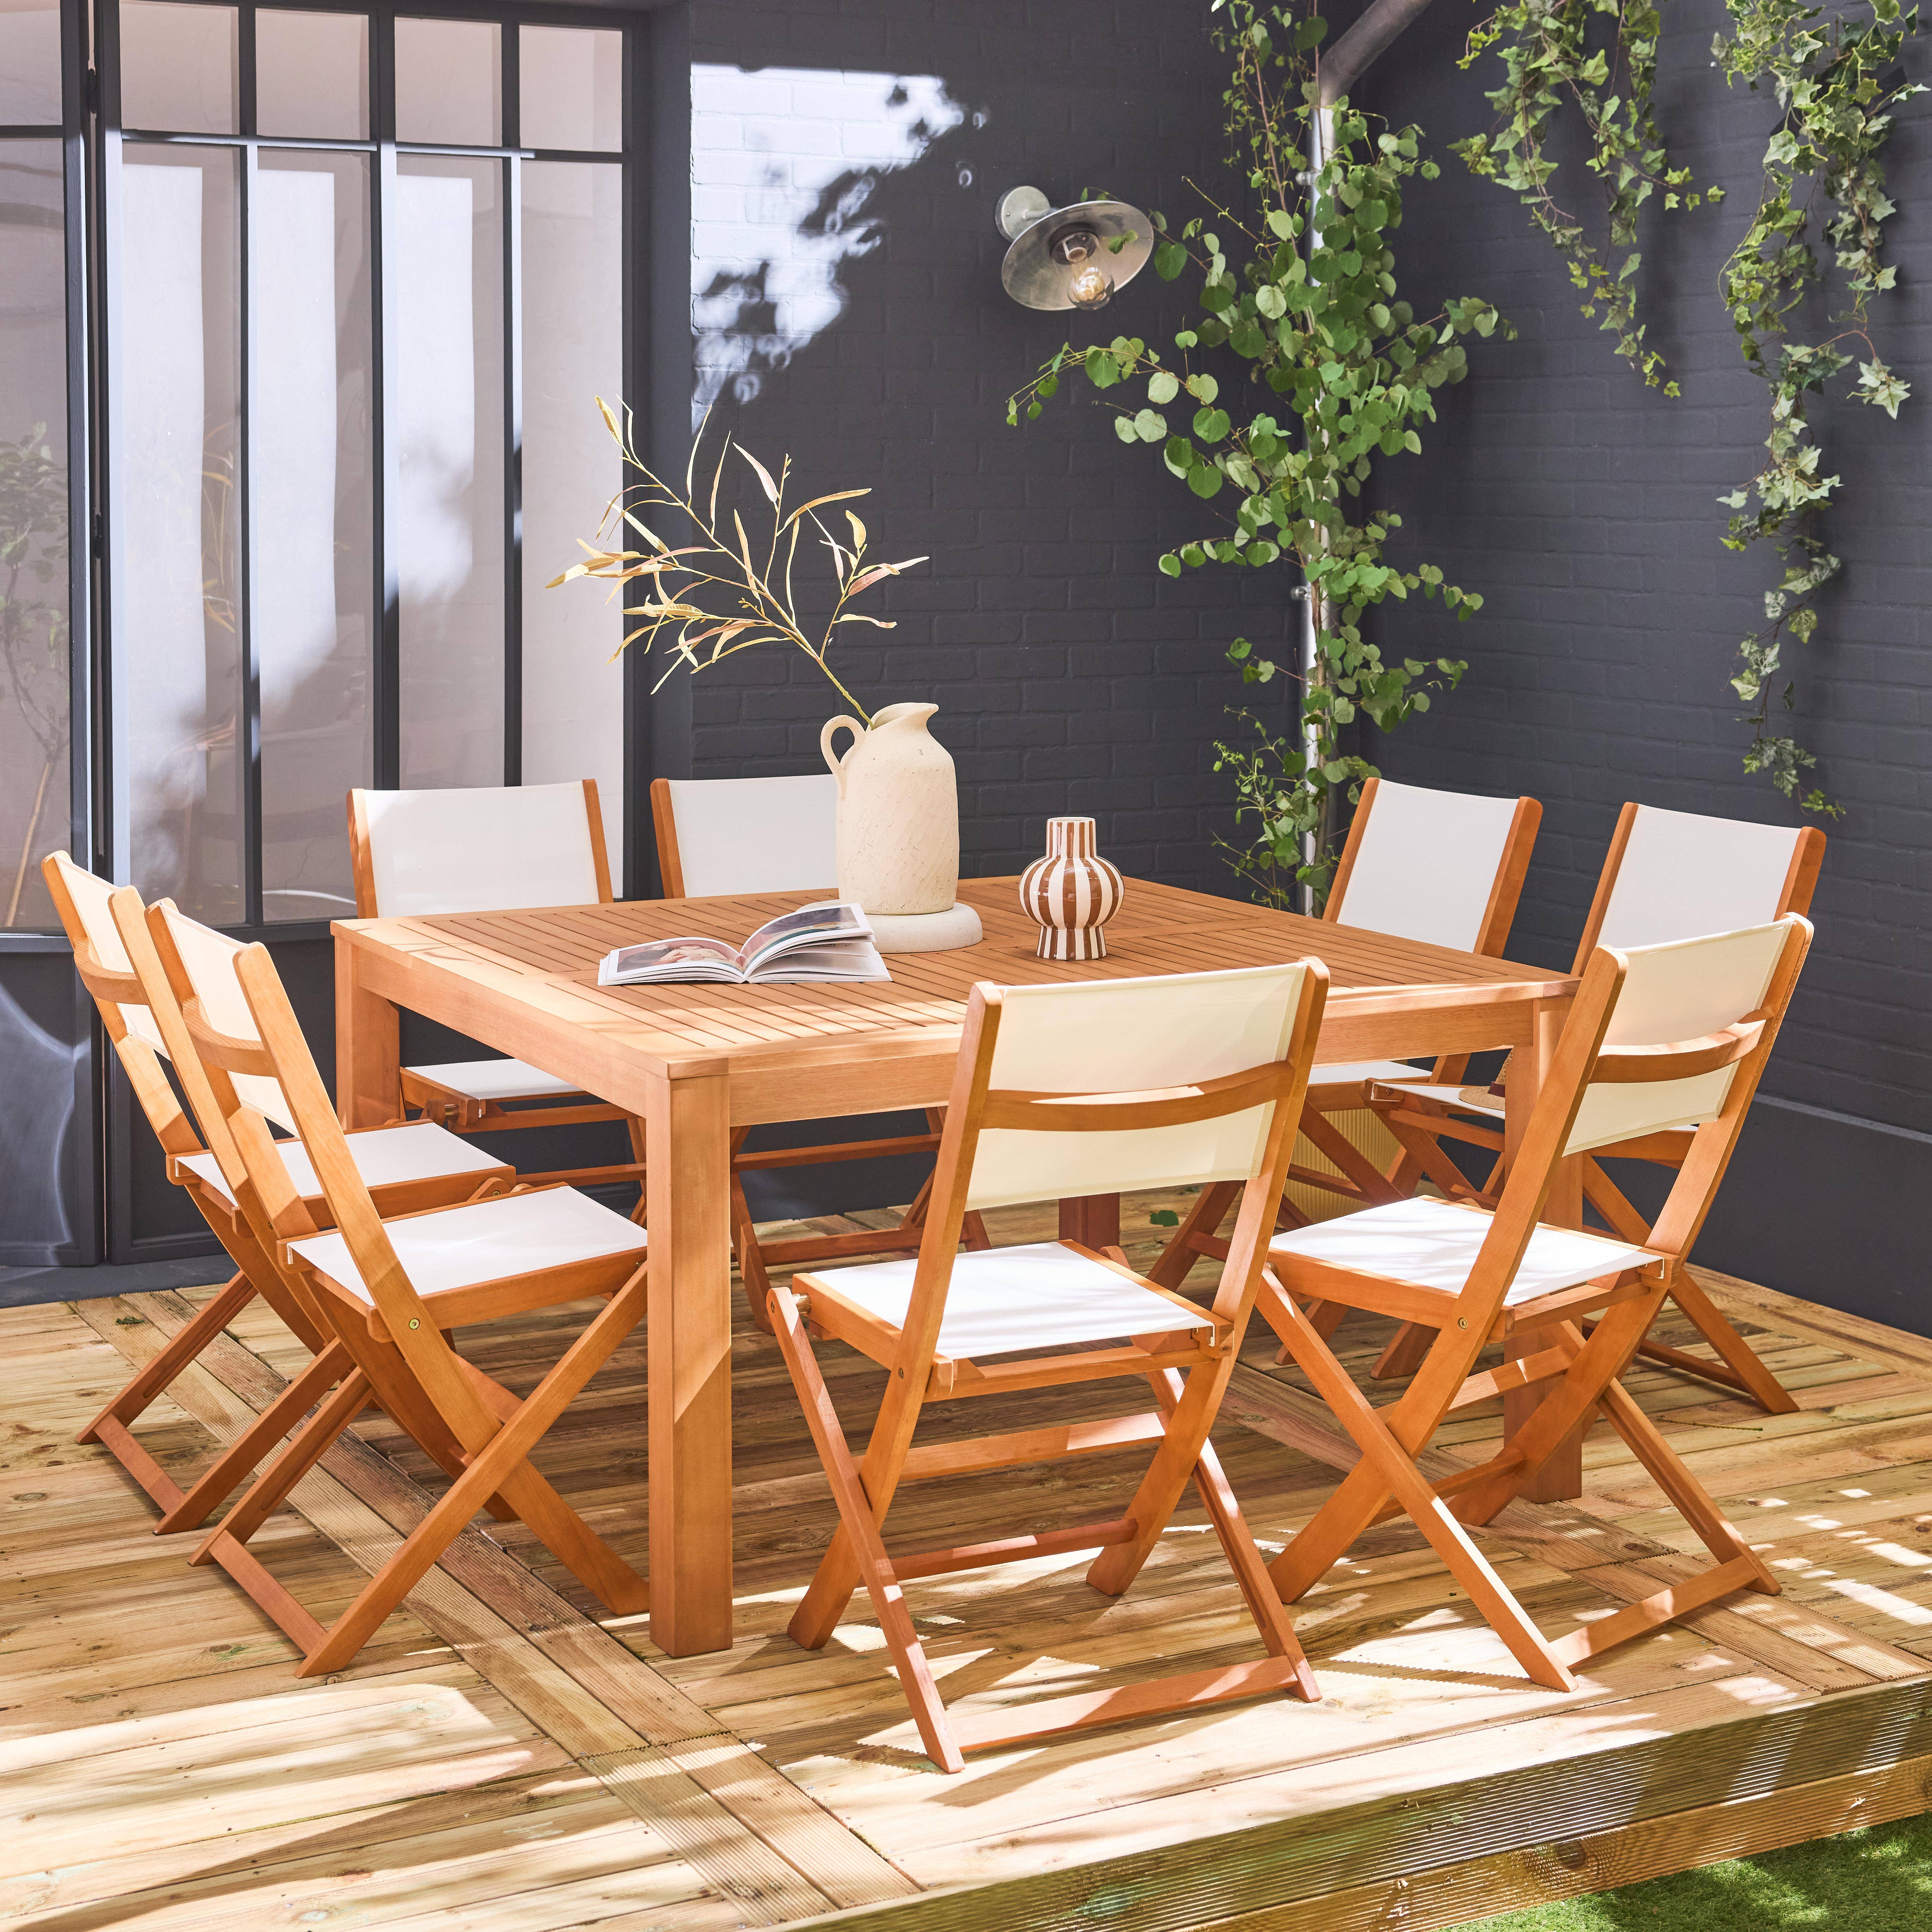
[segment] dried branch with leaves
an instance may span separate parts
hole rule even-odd
[[[641,586],[644,601],[623,605],[625,617],[640,620],[625,632],[619,653],[642,638],[646,654],[661,645],[670,658],[654,690],[682,665],[693,674],[744,650],[776,643],[802,651],[868,728],[872,720],[827,662],[841,626],[858,624],[890,631],[896,624],[848,608],[862,592],[928,560],[922,556],[892,562],[866,562],[868,532],[856,513],[845,511],[850,542],[836,538],[818,513],[826,506],[869,495],[869,488],[842,489],[814,497],[788,512],[784,503],[793,463],[787,455],[777,477],[728,433],[719,448],[706,501],[700,508],[693,489],[710,412],[694,436],[681,492],[656,474],[636,452],[631,412],[619,415],[599,396],[596,404],[627,467],[644,480],[626,484],[608,503],[594,543],[579,539],[587,556],[550,580],[550,589],[584,577]],[[814,641],[799,611],[793,576],[800,538],[808,521],[832,559],[836,593],[830,615]],[[730,539],[719,533],[718,500],[729,454],[735,448],[753,473],[768,505],[772,526],[760,562],[739,512],[731,509]],[[674,547],[644,519],[669,509],[687,518],[702,541]],[[627,532],[647,548],[602,547],[627,541]]]

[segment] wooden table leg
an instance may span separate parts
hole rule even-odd
[[[729,1648],[733,1640],[729,1082],[723,1071],[652,1079],[645,1117],[647,1143],[653,1151],[646,1174],[650,1274],[647,1301],[650,1630],[652,1641],[669,1654],[682,1656]]]
[[[1543,1083],[1572,1002],[1540,1002],[1535,1009],[1534,1048],[1513,1056],[1506,1094],[1505,1149],[1514,1154]],[[1587,1424],[1568,1436],[1520,1492],[1531,1501],[1568,1500],[1582,1494],[1582,1445]],[[1582,1160],[1574,1156],[1560,1162],[1541,1218],[1552,1226],[1582,1227]],[[1540,1385],[1506,1391],[1504,1398],[1506,1439],[1525,1424],[1545,1397]],[[1534,1330],[1517,1330],[1504,1340],[1504,1357],[1513,1359],[1534,1354],[1548,1345],[1546,1336]],[[1532,1062],[1530,1080],[1520,1081],[1517,1070],[1526,1060]]]
[[[1061,1240],[1071,1240],[1096,1250],[1120,1245],[1120,1198],[1117,1193],[1063,1199],[1059,1204],[1059,1236]]]
[[[339,1118],[345,1128],[377,1126],[400,1118],[402,1113],[398,1012],[393,1003],[369,992],[360,982],[362,951],[340,935],[335,940],[336,1018],[335,1077]]]

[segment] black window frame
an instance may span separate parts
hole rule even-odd
[[[370,155],[372,370],[372,784],[389,789],[400,782],[400,586],[394,509],[398,456],[388,421],[398,342],[392,280],[384,272],[384,237],[394,229],[398,156],[414,154],[482,157],[500,164],[504,266],[504,590],[502,782],[520,782],[522,758],[522,373],[518,171],[529,160],[621,165],[624,394],[640,396],[650,360],[635,268],[647,253],[651,132],[649,9],[494,0],[175,0],[176,4],[236,7],[238,20],[239,132],[214,135],[125,128],[122,119],[118,50],[119,0],[97,0],[94,24],[98,94],[94,247],[100,285],[95,386],[99,421],[109,422],[123,304],[112,252],[121,148],[127,143],[237,148],[244,156],[238,279],[243,306],[240,449],[242,744],[244,758],[243,918],[221,928],[242,940],[296,940],[327,936],[329,919],[266,920],[262,908],[260,692],[254,624],[248,416],[253,334],[247,312],[250,267],[248,204],[254,157],[265,148],[358,152]],[[261,11],[335,13],[366,17],[370,22],[370,134],[365,141],[261,135],[254,131],[255,20]],[[397,18],[484,21],[500,26],[502,124],[496,146],[398,141],[395,132],[394,26]],[[526,25],[618,31],[622,34],[622,147],[616,151],[531,148],[518,142],[519,27]],[[101,556],[92,723],[91,807],[96,868],[112,875],[126,858],[110,849],[114,749],[111,727],[116,530],[104,435],[95,474]],[[634,718],[646,695],[638,668],[625,659],[625,796],[616,804],[625,832],[623,891],[628,897],[649,890],[647,779]]]
[[[643,440],[667,463],[688,445],[688,357],[654,356],[656,338],[675,349],[688,340],[688,13],[677,1],[424,0],[415,6],[328,0],[241,0],[242,132],[172,136],[181,144],[370,152],[374,592],[370,776],[379,787],[398,783],[400,764],[399,588],[392,508],[395,457],[385,417],[393,386],[394,314],[386,312],[382,238],[399,153],[488,153],[511,170],[528,160],[617,162],[622,167],[622,384]],[[61,141],[64,189],[70,655],[68,850],[104,877],[124,876],[128,857],[111,849],[113,505],[105,431],[120,304],[112,238],[122,144],[166,131],[123,129],[118,113],[118,0],[60,0],[63,106],[59,125],[0,126],[0,135]],[[114,1079],[92,998],[74,981],[76,1187],[68,1206],[76,1235],[56,1253],[8,1250],[0,1260],[28,1265],[154,1260],[214,1252],[205,1228],[176,1234],[142,1228],[131,1176],[146,1137],[124,1082]],[[361,142],[261,136],[253,131],[254,17],[262,10],[358,14],[370,21],[370,139]],[[398,17],[493,21],[500,27],[505,80],[503,138],[491,149],[394,140],[394,21]],[[622,148],[616,152],[527,148],[516,142],[518,28],[526,25],[622,31]],[[641,667],[626,656],[622,668],[624,798],[604,803],[624,828],[624,895],[642,897],[656,888],[648,788],[655,769],[679,775],[688,766],[688,698],[679,692],[654,705]],[[521,764],[520,370],[506,314],[504,782],[518,782]],[[242,663],[245,748],[244,920],[222,928],[238,939],[280,946],[326,940],[332,920],[261,919],[260,735],[250,595]],[[58,926],[0,928],[0,980],[11,956],[68,952]],[[520,280],[514,194],[505,194],[506,304],[512,308]],[[245,302],[248,232],[244,203],[240,236]],[[660,251],[667,274],[648,272]]]

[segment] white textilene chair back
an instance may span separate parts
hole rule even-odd
[[[358,914],[363,916],[409,917],[610,903],[613,896],[596,782],[585,780],[550,784],[416,790],[352,790],[348,800]],[[400,1070],[403,1104],[461,1134],[606,1120],[626,1122],[634,1158],[620,1167],[561,1170],[547,1178],[642,1180],[642,1123],[584,1093],[572,1082],[516,1058],[413,1064]]]
[[[1732,1026],[1761,1007],[1786,940],[1790,921],[1781,920],[1748,928],[1651,946],[1622,948],[1628,968],[1605,1036],[1606,1046],[1661,1045],[1702,1038]],[[1641,1136],[1710,1120],[1720,1112],[1738,1069],[1736,1064],[1685,1078],[1640,1082],[1593,1081],[1582,1100],[1564,1150],[1570,1156]]]
[[[133,967],[114,923],[109,902],[116,888],[76,863],[64,852],[52,856],[99,967],[106,972],[120,976],[132,975]],[[169,1057],[166,1043],[150,1009],[144,1004],[111,1001],[125,1030],[147,1044],[165,1059]]]
[[[254,1040],[260,1037],[233,968],[242,945],[185,915],[166,900],[158,908],[208,1026],[237,1039]],[[292,1107],[278,1082],[264,1075],[236,1072],[230,1076],[237,1099],[292,1135],[296,1132]]]
[[[1586,950],[1597,944],[1623,950],[1754,926],[1780,916],[1799,845],[1809,829],[1768,826],[1637,806],[1598,929],[1586,938]]]
[[[728,896],[770,892],[835,889],[837,780],[830,773],[771,778],[664,781],[662,794],[669,802],[673,843],[681,868],[681,891],[674,896]]]
[[[1327,915],[1336,923],[1467,951],[1477,950],[1496,878],[1508,848],[1521,801],[1412,787],[1381,779],[1367,801],[1369,809],[1346,878],[1339,883],[1339,902]]]
[[[989,1081],[994,1092],[1090,1095],[1141,1094],[1191,1087],[1280,1062],[1286,1053],[1307,969],[1300,964],[1153,978],[1006,988],[1003,996]],[[1250,1179],[1259,1172],[1274,1108],[1272,1102],[1195,1123],[1114,1131],[1060,1132],[988,1128],[979,1134],[968,1192],[969,1208],[1148,1188]]]
[[[599,838],[592,821],[592,795],[583,782],[514,787],[358,792],[376,903],[364,912],[395,917],[597,903],[609,896],[600,864]]]

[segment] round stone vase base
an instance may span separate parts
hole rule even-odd
[[[886,955],[954,950],[980,944],[985,935],[979,915],[972,906],[957,902],[944,911],[927,914],[892,916],[867,914],[879,952]]]

